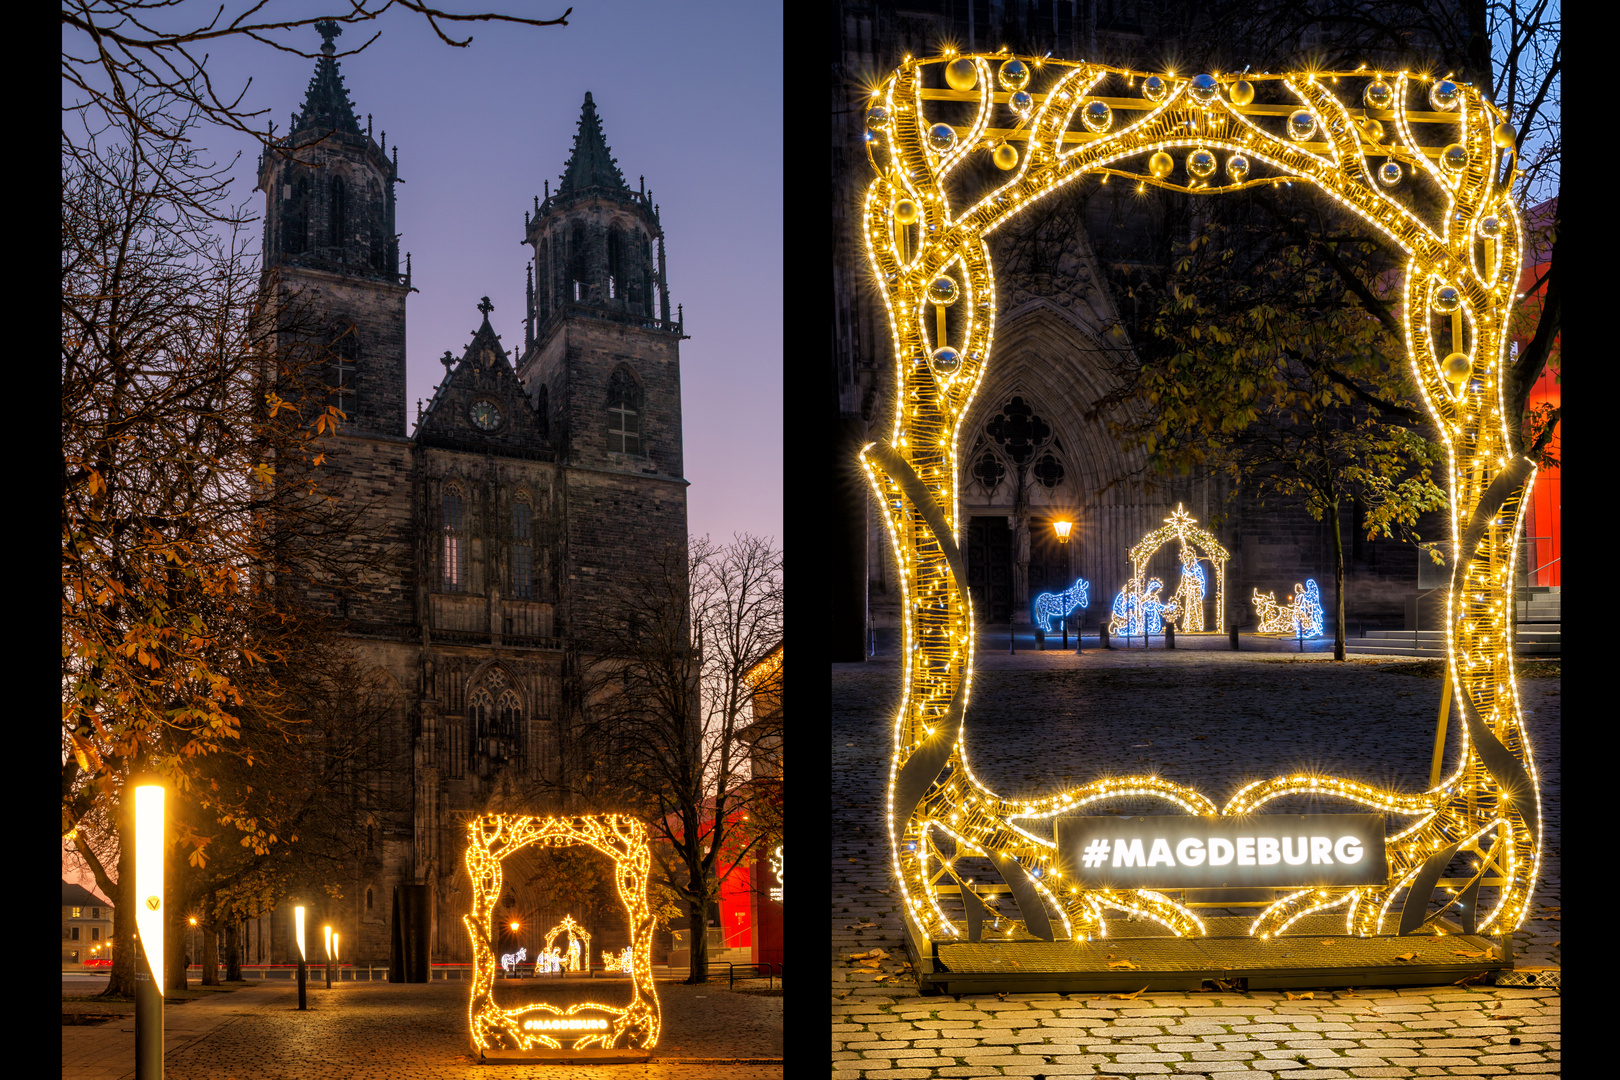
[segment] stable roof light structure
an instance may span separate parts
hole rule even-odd
[[[1205,795],[1157,776],[1108,778],[1034,799],[1008,799],[985,787],[969,767],[962,736],[973,668],[973,616],[959,540],[959,431],[990,361],[996,310],[988,236],[1025,209],[1086,175],[1202,195],[1267,185],[1309,184],[1406,256],[1401,317],[1412,375],[1447,448],[1455,559],[1446,617],[1447,659],[1466,733],[1456,770],[1422,793],[1403,793],[1319,774],[1285,776],[1247,786],[1220,812],[1249,813],[1286,794],[1317,793],[1416,819],[1388,840],[1390,875],[1387,885],[1298,892],[1262,911],[1251,932],[1270,937],[1308,912],[1343,905],[1350,934],[1379,934],[1401,893],[1400,933],[1422,927],[1435,881],[1459,850],[1477,854],[1477,873],[1456,897],[1467,932],[1502,934],[1522,924],[1542,850],[1539,796],[1514,681],[1509,604],[1522,501],[1535,464],[1513,451],[1501,380],[1522,255],[1523,224],[1511,194],[1515,136],[1504,115],[1473,87],[1402,72],[1372,70],[1183,76],[1041,57],[947,51],[906,61],[872,92],[865,144],[875,176],[865,194],[861,222],[875,286],[888,316],[897,366],[892,429],[861,453],[900,567],[904,626],[901,704],[895,718],[887,810],[892,856],[906,916],[929,937],[979,939],[987,911],[978,883],[955,864],[968,857],[986,860],[1004,880],[1020,913],[1008,932],[1043,938],[1105,931],[1105,908],[1158,920],[1178,935],[1203,934],[1205,925],[1191,909],[1153,890],[1084,889],[1062,881],[1053,841],[1021,825],[1123,796],[1157,798],[1188,813],[1217,813]],[[1497,900],[1486,913],[1476,901],[1487,871],[1496,871]],[[998,169],[968,169],[984,154]]]

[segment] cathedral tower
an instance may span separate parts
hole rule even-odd
[[[263,245],[265,274],[275,277],[283,294],[301,290],[319,313],[319,332],[330,346],[328,362],[332,399],[349,416],[344,430],[403,437],[405,433],[405,301],[410,289],[408,277],[398,274],[398,242],[394,231],[397,148],[392,162],[368,129],[361,130],[334,55],[338,23],[318,23],[324,44],[301,111],[293,116],[289,134],[261,156],[257,187],[267,195]]]
[[[538,408],[543,406],[551,439],[565,463],[674,477],[682,476],[677,342],[683,337],[680,321],[671,319],[663,237],[658,212],[643,184],[639,190],[630,190],[608,148],[591,93],[586,93],[572,151],[554,195],[547,182],[544,203],[537,199],[533,218],[526,216],[526,241],[535,251],[526,326],[526,352],[518,372]]]

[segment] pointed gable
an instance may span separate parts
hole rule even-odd
[[[493,308],[486,296],[479,306],[485,317],[458,361],[447,350],[442,361],[447,373],[419,420],[414,436],[421,445],[504,455],[550,459],[551,452],[542,417],[538,415],[488,317]]]
[[[299,129],[312,128],[343,131],[350,134],[359,135],[361,131],[335,56],[335,39],[342,31],[336,22],[324,21],[316,24],[324,40],[322,53],[308,87],[305,100],[297,121]]]
[[[616,192],[629,192],[628,188],[607,145],[591,93],[587,91],[585,97],[571,155],[564,169],[558,191],[559,195],[575,194],[592,187],[603,188]]]

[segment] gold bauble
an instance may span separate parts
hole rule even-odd
[[[1492,139],[1496,146],[1503,149],[1512,149],[1515,145],[1517,136],[1513,127],[1505,122],[1496,126],[1493,130]]]
[[[909,199],[901,199],[895,204],[894,213],[895,220],[901,224],[908,225],[916,222],[920,216],[920,210],[917,204]]]
[[[1470,359],[1465,353],[1456,352],[1446,357],[1442,365],[1442,374],[1447,381],[1456,384],[1465,383],[1472,373],[1472,364]]]
[[[1170,155],[1162,150],[1153,154],[1149,161],[1149,170],[1155,178],[1162,178],[1169,175],[1174,167],[1174,162]]]
[[[1011,146],[1004,142],[996,147],[992,154],[992,161],[999,168],[1003,170],[1010,170],[1016,167],[1018,163],[1018,152]]]
[[[970,91],[976,86],[978,75],[976,63],[968,58],[958,58],[946,65],[945,76],[947,84],[951,89],[959,91]]]
[[[1254,99],[1254,86],[1246,80],[1239,80],[1231,85],[1229,92],[1230,99],[1235,105],[1244,106],[1251,104]]]

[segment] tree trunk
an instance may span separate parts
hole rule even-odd
[[[708,982],[707,925],[707,900],[702,900],[691,904],[688,918],[691,941],[689,956],[689,976],[686,982],[691,985]]]
[[[1340,661],[1345,660],[1345,617],[1344,594],[1344,552],[1338,499],[1334,499],[1331,509],[1331,529],[1333,545],[1335,599],[1335,638],[1334,659]]]
[[[190,937],[190,928],[183,910],[186,905],[180,901],[181,890],[176,888],[172,876],[172,861],[168,867],[164,887],[165,927],[165,955],[164,964],[167,976],[165,993],[189,990],[188,976]]]
[[[235,982],[241,980],[240,964],[242,947],[241,938],[241,920],[233,917],[226,926],[226,982]]]
[[[118,864],[118,883],[130,883],[130,888],[124,889],[98,878],[98,883],[113,905],[112,968],[108,986],[101,996],[131,999],[135,996],[135,952],[137,945],[135,935],[134,860],[135,835],[132,791],[127,790],[120,800],[119,812],[120,844]]]
[[[214,895],[211,891],[205,898],[203,917],[201,924],[203,936],[201,986],[220,986],[218,971],[217,926],[214,915]]]

